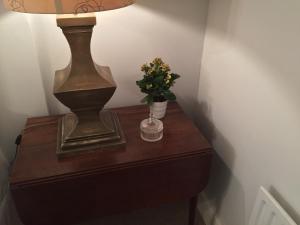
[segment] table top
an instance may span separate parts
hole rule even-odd
[[[57,138],[58,120],[60,116],[52,116],[33,118],[28,119],[23,134],[22,140],[12,171],[10,178],[10,183],[12,188],[17,187],[55,181],[71,178],[75,176],[83,176],[87,174],[102,173],[128,168],[149,165],[170,160],[202,154],[211,154],[212,152],[210,145],[193,123],[183,112],[179,105],[175,102],[169,103],[166,117],[163,119],[164,127],[164,137],[161,141],[153,143],[146,142],[141,139],[139,127],[141,121],[147,117],[148,113],[148,107],[143,105],[126,107],[111,109],[117,113],[127,140],[126,147],[116,150],[98,150],[81,155],[63,159],[58,159],[56,152]]]

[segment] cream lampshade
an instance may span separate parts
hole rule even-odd
[[[119,8],[125,7],[134,3],[134,0],[4,0],[4,4],[7,9],[13,11],[28,13],[51,14],[73,14],[93,12],[111,10]]]
[[[13,11],[29,13],[42,13],[65,14],[57,16],[57,24],[62,30],[70,46],[72,56],[70,65],[66,66],[66,68],[55,72],[54,87],[54,95],[59,101],[70,109],[72,113],[64,115],[60,121],[57,138],[57,152],[58,156],[72,155],[76,153],[106,148],[113,149],[124,146],[126,142],[120,123],[116,114],[110,111],[102,110],[104,106],[113,95],[116,89],[116,85],[114,81],[109,67],[96,65],[93,60],[90,51],[90,44],[93,28],[96,23],[96,17],[92,12],[110,10],[124,7],[133,4],[134,0],[3,0],[7,9]]]

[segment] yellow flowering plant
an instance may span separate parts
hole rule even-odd
[[[161,58],[156,58],[149,64],[145,64],[141,67],[141,71],[144,72],[143,79],[135,82],[143,93],[147,94],[145,98],[142,99],[142,102],[145,102],[150,105],[154,102],[162,102],[168,100],[176,100],[176,95],[169,89],[175,84],[175,80],[181,76],[171,72],[169,65],[164,63]]]

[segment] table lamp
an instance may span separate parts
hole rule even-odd
[[[104,106],[113,95],[116,89],[116,85],[111,74],[109,67],[100,66],[93,62],[90,50],[90,45],[93,28],[96,24],[96,18],[93,12],[111,10],[128,6],[134,3],[134,0],[3,0],[5,6],[8,10],[27,13],[56,14],[65,14],[63,15],[57,15],[57,24],[62,30],[70,46],[71,52],[71,63],[64,69],[56,71],[54,83],[54,94],[57,99],[73,112],[62,117],[59,123],[57,151],[58,156],[62,156],[84,151],[88,150],[101,149],[108,147],[124,146],[126,142],[117,115],[110,111],[102,110]]]

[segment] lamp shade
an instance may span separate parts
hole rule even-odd
[[[56,14],[72,14],[94,12],[110,10],[125,7],[134,3],[134,0],[3,0],[5,6],[8,10],[27,13]]]

